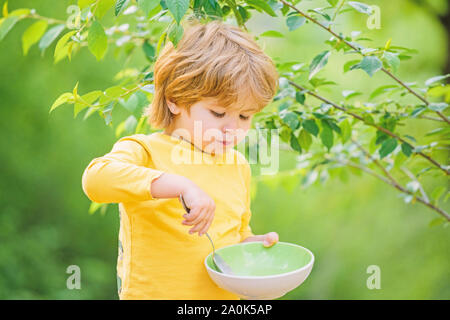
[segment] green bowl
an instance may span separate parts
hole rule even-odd
[[[212,260],[212,252],[205,259],[205,266],[210,277],[219,287],[234,293],[245,299],[274,299],[280,297],[299,286],[308,276],[311,271],[314,261],[314,256],[311,251],[298,245],[284,242],[278,242],[274,245],[270,247],[266,247],[259,241],[241,243],[220,248],[216,252],[224,259],[234,272],[234,275],[224,274],[218,270]]]

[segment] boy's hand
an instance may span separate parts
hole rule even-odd
[[[196,232],[198,232],[199,237],[206,233],[210,226],[213,220],[215,211],[215,203],[213,199],[206,193],[193,183],[182,193],[182,197],[187,207],[190,209],[189,213],[186,212],[183,216],[186,219],[181,223],[184,225],[194,225],[194,227],[189,230],[190,235]]]
[[[279,237],[277,233],[275,232],[269,232],[269,233],[262,235],[257,235],[249,237],[242,241],[243,242],[249,242],[258,241],[262,241],[264,246],[266,247],[270,247],[279,241]]]
[[[277,242],[279,241],[279,237],[277,233],[275,232],[270,232],[266,234],[265,233],[263,240],[263,244],[265,247],[269,247],[273,245]]]

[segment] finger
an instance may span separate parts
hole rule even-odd
[[[200,236],[204,234],[208,231],[209,228],[212,223],[214,216],[214,212],[212,213],[210,213],[210,215],[207,220],[207,222],[205,226],[202,230],[200,230],[199,234]]]
[[[272,243],[275,243],[279,241],[279,238],[278,233],[274,232],[270,232],[269,235],[270,238]]]
[[[199,215],[200,218],[201,216],[200,222],[199,220],[196,224],[194,221],[189,222],[188,225],[193,225],[194,227],[189,230],[189,232],[190,234],[195,232],[200,229],[196,228],[203,221],[205,216],[206,216],[206,208],[203,209],[202,209]]]
[[[275,232],[271,232],[267,234],[266,234],[264,238],[263,245],[267,247],[269,247],[278,242],[278,238],[279,238],[277,233]]]
[[[190,232],[191,234],[199,231],[205,226],[208,221],[208,220],[205,219],[205,220],[200,221],[199,223],[189,230],[189,234]]]
[[[207,214],[207,210],[208,209],[205,208],[201,209],[196,218],[192,220],[187,223],[189,225],[195,225],[202,221],[206,215]]]
[[[198,206],[196,207],[189,212],[191,213],[185,213],[183,216],[187,222],[190,222],[194,220],[198,215],[201,211],[202,209],[203,208]]]
[[[207,223],[207,220],[203,220],[205,221],[202,221],[191,229],[191,230],[189,231],[193,233],[198,232],[198,233],[200,237],[200,232],[204,227]]]

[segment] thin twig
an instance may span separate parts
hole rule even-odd
[[[401,167],[401,169],[407,176],[418,184],[419,188],[420,191],[424,199],[428,202],[430,202],[428,197],[420,182],[418,180],[416,176],[410,171],[406,168],[405,167]]]
[[[47,17],[42,16],[38,14],[34,13],[35,14],[29,14],[23,17],[25,18],[29,18],[42,20],[46,20],[49,24],[58,23],[62,24],[66,24],[66,21],[61,20]]]
[[[280,0],[283,4],[291,8],[298,13],[304,17],[328,32],[354,50],[361,55],[365,56],[360,49],[355,46],[344,38],[337,34],[331,29],[331,25],[327,27],[316,20],[310,16],[306,14],[297,8],[293,5],[289,3],[284,0]],[[414,91],[409,86],[394,75],[389,71],[383,67],[380,69],[386,74],[393,79],[412,94],[422,101],[428,106],[431,103],[421,95]],[[450,121],[445,115],[438,111],[435,111],[438,116],[442,119],[448,124],[450,124]]]
[[[428,207],[437,212],[441,215],[448,221],[450,221],[450,215],[442,209],[438,207],[427,201],[421,197],[415,195],[410,191],[404,188],[397,183],[395,183],[389,179],[384,177],[370,169],[348,160],[342,160],[334,158],[330,158],[329,160],[333,161],[355,168],[359,169],[375,177],[392,186],[402,192],[412,196],[418,201]]]
[[[347,108],[340,106],[333,102],[319,95],[318,94],[303,87],[290,80],[289,79],[289,83],[300,90],[301,90],[330,105],[337,109],[342,111],[351,116],[363,122],[367,125],[371,126],[394,138],[403,143],[408,144],[415,148],[413,145],[397,135],[389,130],[374,123],[368,122],[361,116],[350,111]],[[419,152],[413,151],[415,153],[426,159],[440,169],[447,175],[450,174],[449,170],[444,167],[435,160],[429,156],[420,151]]]
[[[354,144],[371,160],[374,164],[380,168],[388,179],[394,184],[400,186],[399,184],[392,176],[382,164],[371,154],[365,149],[352,137],[351,139]]]

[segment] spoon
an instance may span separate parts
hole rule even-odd
[[[215,253],[215,248],[212,240],[208,233],[207,232],[205,233],[209,240],[213,248],[213,256],[212,254],[213,261],[216,266],[222,273],[227,274],[234,275],[234,273],[231,268],[223,259],[220,255]],[[181,194],[180,194],[179,198],[186,212],[189,214],[190,210],[187,206]]]

